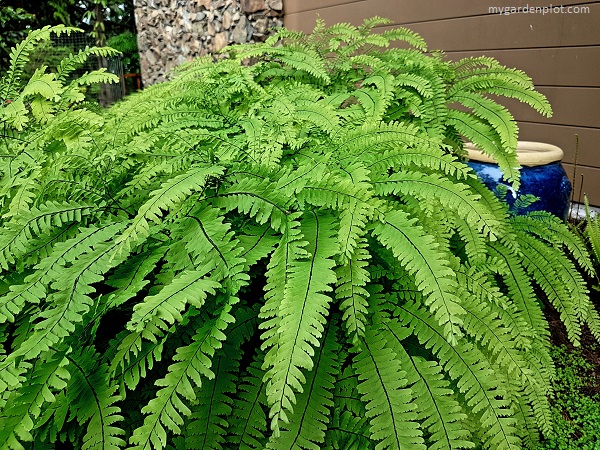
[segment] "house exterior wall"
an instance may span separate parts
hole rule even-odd
[[[141,76],[144,84],[148,85],[165,80],[166,74],[174,67],[186,61],[215,52],[230,44],[262,41],[268,36],[269,30],[282,25],[282,0],[134,0],[135,15],[138,32],[138,46],[140,53]]]
[[[469,56],[484,55],[496,58],[504,65],[521,69],[531,76],[539,91],[547,96],[554,110],[553,117],[545,119],[527,106],[511,100],[501,100],[518,120],[520,127],[520,140],[542,141],[560,146],[565,152],[563,164],[574,185],[576,202],[586,193],[592,205],[600,205],[600,2],[588,2],[565,0],[561,2],[562,10],[549,9],[551,1],[538,0],[501,2],[473,0],[328,0],[286,0],[284,4],[284,25],[291,29],[309,31],[313,28],[317,13],[329,25],[339,22],[348,22],[358,25],[366,18],[378,15],[393,20],[396,26],[404,26],[418,32],[426,41],[430,49],[442,49],[449,59],[456,60]],[[547,8],[533,13],[516,11],[519,6]],[[512,12],[497,8],[515,7]],[[576,153],[576,134],[580,143]],[[575,161],[578,167],[573,177]]]

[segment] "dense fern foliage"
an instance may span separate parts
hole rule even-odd
[[[230,47],[227,58],[215,63],[207,56],[180,68],[172,81],[151,87],[102,113],[77,106],[76,88],[61,85],[61,72],[38,75],[53,92],[18,83],[25,53],[36,37],[14,52],[11,70],[0,86],[4,140],[0,156],[0,266],[2,270],[0,305],[0,448],[44,449],[70,444],[80,449],[454,449],[465,448],[518,449],[553,431],[548,401],[553,369],[540,294],[557,308],[575,345],[585,324],[600,338],[600,324],[579,271],[593,271],[585,246],[557,219],[544,213],[513,217],[462,161],[464,136],[498,160],[509,182],[518,187],[519,174],[515,154],[517,128],[508,111],[490,99],[489,94],[514,97],[549,115],[550,108],[525,74],[483,57],[448,63],[441,54],[427,55],[422,38],[403,28],[372,35],[371,28],[387,22],[374,18],[358,28],[343,23],[326,29],[320,22],[311,36],[281,29],[264,44]]]

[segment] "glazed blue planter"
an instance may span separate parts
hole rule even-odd
[[[511,208],[518,197],[528,193],[540,199],[527,207],[516,210],[516,214],[526,214],[533,211],[547,211],[555,215],[563,220],[567,219],[569,209],[572,186],[560,162],[562,158],[562,151],[558,147],[547,144],[526,142],[519,142],[517,149],[521,171],[521,185],[517,193],[502,178],[502,173],[498,165],[494,163],[486,156],[477,151],[472,146],[467,145],[470,160],[468,164],[489,189],[498,194],[498,186],[501,184],[506,186],[507,192],[505,199]]]

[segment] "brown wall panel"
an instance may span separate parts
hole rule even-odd
[[[558,14],[549,16],[517,14],[508,16],[492,15],[477,17],[470,17],[439,21],[409,24],[408,28],[422,35],[430,49],[441,49],[447,51],[488,50],[498,49],[535,48],[588,45],[600,45],[600,34],[597,29],[600,22],[600,5],[596,5],[591,14],[572,15]]]
[[[422,35],[431,49],[441,49],[447,51],[485,50],[515,48],[528,48],[591,45],[600,45],[600,35],[597,31],[600,20],[600,3],[590,5],[591,14],[555,14],[543,16],[535,14],[491,15],[458,18],[454,19],[406,24],[407,27]],[[375,15],[368,0],[354,3],[296,13],[286,14],[284,22],[286,27],[297,30],[308,31],[312,30],[318,13],[328,26],[338,22],[349,22],[359,26],[365,18]]]
[[[553,109],[553,117],[547,118],[542,116],[529,106],[513,99],[499,98],[498,101],[507,107],[518,121],[523,121],[597,128],[600,128],[600,88],[558,87],[546,87],[538,86],[537,89],[547,97]]]
[[[284,11],[286,15],[302,12],[315,11],[337,5],[346,5],[346,7],[352,7],[352,3],[363,2],[368,0],[284,0]]]
[[[360,25],[365,19],[373,16],[369,9],[368,1],[354,2],[325,8],[296,13],[288,13],[286,7],[284,19],[284,25],[288,28],[300,31],[308,32],[313,31],[316,21],[318,15],[325,21],[326,25],[332,25],[336,23],[348,22],[354,25]]]
[[[598,206],[600,205],[600,168],[596,167],[582,166],[578,166],[575,175],[575,181],[572,180],[573,169],[573,165],[569,164],[562,164],[572,182],[574,187],[574,201],[583,203],[583,194],[587,195],[590,204]]]
[[[493,15],[505,15],[493,11],[489,7],[504,6],[499,2],[490,1],[458,0],[447,1],[431,0],[422,0],[418,1],[412,0],[284,0],[285,14],[294,14],[303,12],[314,13],[333,6],[346,5],[351,9],[357,1],[367,1],[369,5],[370,17],[377,15],[391,19],[397,24],[408,24],[418,22],[431,21],[472,16]],[[546,0],[530,0],[524,4],[533,7],[546,7],[551,4]],[[564,6],[573,5],[589,6],[590,2],[579,0],[564,0],[559,3]],[[516,1],[514,6],[518,6]],[[549,13],[544,16],[553,14]]]
[[[524,122],[519,122],[519,139],[522,140],[544,142],[559,146],[565,152],[564,163],[571,163],[575,162],[576,134],[579,138],[579,149],[577,152],[577,161],[579,165],[590,166],[597,166],[600,161],[600,129],[552,125]]]
[[[539,49],[491,50],[468,52],[446,52],[448,59],[456,61],[466,57],[483,55],[495,58],[504,65],[517,68],[526,72],[533,80],[536,85],[553,86],[567,86],[600,87],[600,46],[580,47],[547,48]]]
[[[449,1],[431,0],[368,0],[371,14],[388,18],[400,25],[410,24],[418,22],[428,22],[446,19],[488,15],[501,15],[497,12],[490,11],[490,7],[504,6],[503,2],[490,1],[456,0]],[[526,2],[513,2],[513,6],[520,6],[540,7],[549,6],[549,2],[545,0],[530,0]],[[585,1],[577,0],[566,0],[559,3],[564,6],[585,4]],[[593,11],[590,6],[590,14]]]

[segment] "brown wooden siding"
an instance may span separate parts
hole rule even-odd
[[[572,178],[572,165],[577,158],[575,193],[585,192],[593,205],[600,205],[600,0],[591,2],[564,0],[560,2],[533,0],[526,1],[434,0],[285,0],[285,27],[309,32],[314,26],[317,14],[328,24],[348,22],[358,25],[366,18],[377,15],[389,18],[395,22],[395,26],[405,26],[421,34],[430,48],[444,50],[448,58],[454,60],[482,54],[496,58],[503,64],[521,69],[529,74],[540,91],[547,96],[553,107],[553,118],[544,118],[527,106],[511,100],[501,99],[520,123],[520,139],[548,142],[560,146],[565,152],[564,166]],[[553,3],[562,4],[565,8],[570,5],[589,8],[589,14],[507,14],[489,13],[489,6],[548,6]],[[576,134],[580,138],[576,159],[575,154]],[[580,190],[582,174],[584,186]]]

